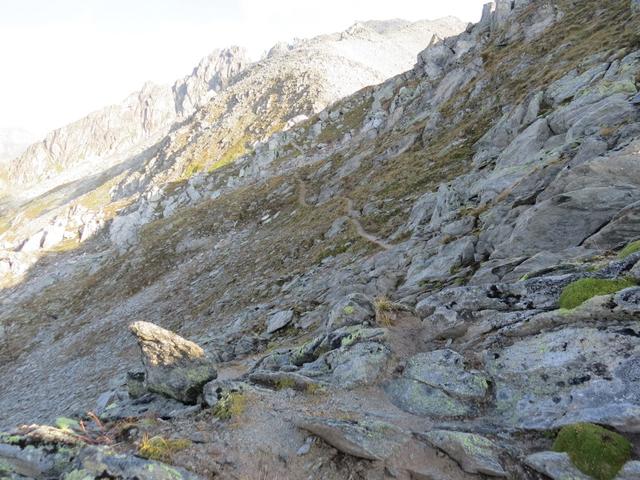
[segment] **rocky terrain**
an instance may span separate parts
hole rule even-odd
[[[500,0],[485,7],[480,23],[428,39],[409,70],[384,79],[376,66],[378,46],[426,27],[396,21],[357,24],[346,32],[275,48],[260,62],[244,66],[226,85],[214,83],[213,95],[192,86],[188,119],[175,107],[177,121],[158,142],[94,175],[74,179],[30,199],[5,198],[0,306],[0,428],[0,476],[9,478],[450,479],[640,479],[640,6],[636,0]]]

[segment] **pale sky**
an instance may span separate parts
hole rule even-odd
[[[466,21],[478,21],[484,0],[325,0],[311,2],[298,0],[0,0],[0,127],[22,127],[40,135],[79,118],[96,109],[121,101],[148,80],[158,83],[169,83],[189,73],[200,59],[216,48],[232,45],[245,46],[256,59],[275,43],[344,30],[356,21],[397,18],[409,20],[430,19],[451,15]]]

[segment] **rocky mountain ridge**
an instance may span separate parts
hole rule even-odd
[[[480,23],[453,37],[435,40],[419,54],[414,68],[273,131],[251,119],[245,129],[260,139],[224,163],[218,154],[196,156],[236,132],[239,116],[228,115],[229,127],[211,116],[216,99],[194,115],[195,124],[174,131],[154,165],[141,171],[132,190],[139,192],[83,244],[42,257],[16,285],[2,290],[0,376],[10,385],[0,395],[0,425],[49,420],[65,414],[58,427],[25,427],[2,439],[0,455],[12,477],[57,475],[133,477],[146,468],[146,478],[158,478],[158,467],[174,478],[395,478],[634,479],[639,477],[637,369],[640,308],[638,223],[640,135],[640,21],[636,1],[518,0],[488,5]],[[122,198],[133,179],[126,177],[112,189],[113,199]],[[238,82],[219,97],[242,93]],[[258,105],[271,114],[277,99]]]
[[[132,93],[119,105],[114,105],[95,112],[78,121],[49,133],[43,141],[32,145],[18,158],[11,162],[5,175],[12,185],[24,187],[52,179],[64,172],[79,166],[84,168],[76,168],[71,180],[97,168],[105,168],[99,164],[112,155],[126,152],[144,142],[162,137],[173,123],[193,113],[196,108],[207,102],[222,89],[249,63],[246,52],[236,47],[216,51],[201,61],[192,74],[177,82],[171,87],[146,83],[140,91]],[[61,180],[47,184],[50,188],[55,187]]]

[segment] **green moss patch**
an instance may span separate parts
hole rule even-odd
[[[640,251],[640,240],[639,240],[628,244],[628,245],[619,252],[618,257],[620,259],[624,259],[633,254],[639,251]]]
[[[597,296],[611,294],[624,289],[636,285],[631,279],[617,279],[613,280],[609,279],[585,278],[571,283],[564,288],[561,294],[559,302],[561,309],[572,309],[580,305],[591,298]]]
[[[584,473],[598,480],[612,480],[630,457],[632,448],[630,442],[621,435],[596,425],[585,423],[566,426],[561,429],[553,445],[553,449],[558,452],[566,452],[576,467]]]
[[[68,418],[64,417],[58,417],[55,422],[55,426],[60,429],[67,431],[80,430],[80,426],[79,422],[73,419]]]

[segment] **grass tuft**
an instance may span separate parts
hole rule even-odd
[[[149,459],[168,463],[172,461],[174,454],[191,446],[191,441],[187,439],[166,439],[161,436],[155,436],[150,438],[146,433],[143,437],[138,450],[138,454],[143,457]]]
[[[213,408],[213,415],[222,420],[228,420],[232,418],[240,416],[244,411],[246,407],[246,398],[244,394],[240,392],[230,392],[223,395],[223,396]]]
[[[55,421],[55,426],[60,429],[68,432],[72,432],[74,430],[80,430],[80,426],[79,422],[73,419],[68,418],[64,417],[58,417]]]
[[[277,390],[291,389],[295,389],[296,383],[292,378],[288,378],[284,377],[286,378],[280,378],[276,381],[276,385],[275,385]]]
[[[385,296],[375,298],[374,302],[374,306],[377,324],[387,327],[389,327],[393,325],[396,321],[398,312],[406,310],[405,306],[392,301]]]

